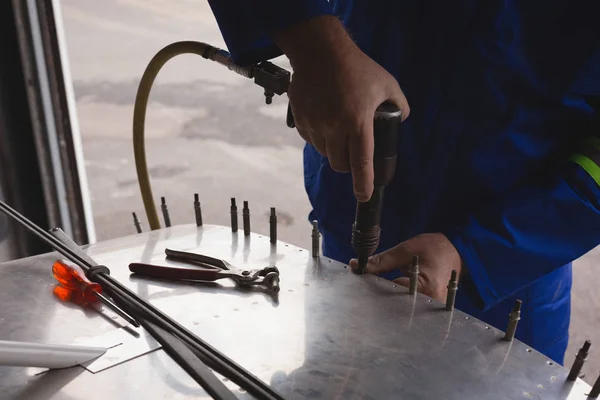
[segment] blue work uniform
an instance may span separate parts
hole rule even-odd
[[[398,79],[412,110],[398,137],[398,158],[396,176],[385,192],[380,251],[425,232],[443,232],[457,249],[467,269],[458,293],[456,307],[504,331],[509,313],[517,298],[524,302],[517,338],[563,364],[570,317],[571,262],[600,244],[600,110],[600,2],[571,0],[524,1],[484,0],[431,1],[420,0],[210,0],[211,5],[230,52],[240,64],[265,60],[281,54],[270,38],[271,33],[316,16],[333,14],[341,19],[360,48]],[[304,149],[305,186],[313,209],[309,218],[318,220],[323,234],[323,252],[327,256],[346,263],[354,256],[350,238],[355,209],[351,175],[334,172],[327,161],[309,144]]]

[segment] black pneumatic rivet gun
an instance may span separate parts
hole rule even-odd
[[[355,221],[352,230],[352,245],[358,259],[358,273],[363,274],[369,257],[375,252],[379,244],[381,213],[383,204],[385,187],[391,182],[395,174],[397,157],[396,140],[399,133],[401,118],[401,111],[393,103],[385,102],[378,107],[374,117],[374,156],[373,160],[374,170],[374,190],[370,199],[366,202],[357,202]]]

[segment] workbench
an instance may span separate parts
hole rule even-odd
[[[585,400],[591,387],[582,381],[566,382],[567,370],[519,341],[503,342],[504,333],[458,310],[446,311],[444,305],[422,295],[410,296],[407,289],[371,275],[360,276],[351,272],[347,266],[324,257],[312,258],[311,252],[279,241],[273,246],[266,237],[255,234],[232,233],[229,227],[181,225],[90,245],[86,250],[96,261],[109,267],[114,277],[277,390],[287,399],[404,399],[419,400],[512,399]],[[32,368],[0,367],[0,399],[171,399],[201,399],[210,398],[140,327],[138,345],[149,348],[146,353],[128,361],[94,373],[80,366],[50,372]],[[58,344],[100,343],[108,337],[128,334],[106,308],[102,314],[57,301],[52,292],[55,283],[50,270],[53,262],[62,257],[54,253],[0,264],[0,339]],[[223,259],[241,268],[260,268],[273,263],[280,269],[282,289],[277,296],[256,288],[243,290],[226,280],[211,284],[173,282],[140,278],[129,274],[128,263],[135,262],[169,265],[163,253],[166,247],[200,253]],[[251,397],[228,382],[242,400]],[[124,343],[120,351],[132,344]]]

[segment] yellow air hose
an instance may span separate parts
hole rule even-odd
[[[145,149],[145,120],[148,101],[152,86],[159,72],[166,62],[178,55],[185,54],[195,54],[219,63],[248,78],[253,78],[253,66],[245,67],[234,64],[229,54],[225,51],[202,42],[188,41],[172,43],[159,51],[152,59],[144,72],[139,85],[134,105],[133,126],[133,143],[136,168],[141,194],[150,228],[156,230],[161,228],[153,196],[147,164]]]

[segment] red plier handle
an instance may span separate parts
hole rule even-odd
[[[215,258],[200,254],[181,251],[174,250],[170,249],[165,249],[166,258],[170,260],[188,263],[199,266],[204,268],[226,270],[237,270],[234,268],[223,260]]]
[[[130,271],[144,276],[158,278],[173,280],[188,280],[211,281],[215,281],[219,279],[227,277],[227,275],[223,275],[223,271],[219,269],[214,269],[184,268],[168,266],[161,266],[139,263],[131,263],[129,266]]]

